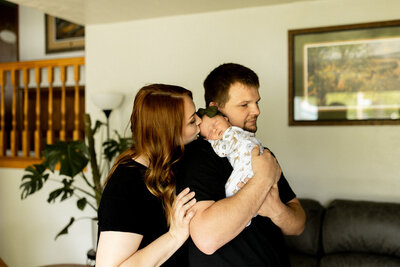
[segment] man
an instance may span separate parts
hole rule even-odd
[[[225,198],[225,184],[232,172],[232,168],[227,159],[218,157],[207,141],[199,139],[186,146],[184,155],[177,168],[177,193],[187,186],[196,193],[197,202],[195,206],[196,213],[190,224],[189,257],[190,266],[289,266],[289,261],[286,252],[282,234],[297,235],[303,231],[305,223],[305,214],[298,200],[284,177],[276,160],[266,148],[261,156],[256,148],[252,152],[252,164],[254,175],[233,197]],[[230,63],[219,66],[210,73],[204,82],[206,106],[216,106],[229,120],[231,124],[251,132],[257,132],[257,119],[260,113],[258,106],[260,99],[258,90],[259,84],[257,75],[251,70],[241,65]],[[252,223],[246,227],[251,219]],[[260,215],[253,218],[256,213]]]

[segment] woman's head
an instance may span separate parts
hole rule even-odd
[[[171,148],[181,147],[185,144],[194,140],[197,136],[199,119],[194,114],[194,105],[192,99],[192,93],[188,90],[179,86],[160,84],[151,84],[140,89],[135,98],[131,119],[131,125],[132,135],[135,145],[135,149],[138,154],[143,154],[146,156],[156,149],[161,150],[166,152],[171,151]],[[193,106],[193,112],[189,109]],[[195,132],[188,131],[188,128]]]

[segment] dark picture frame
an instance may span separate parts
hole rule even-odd
[[[302,29],[288,30],[289,68],[289,126],[322,125],[400,125],[400,20]]]
[[[65,52],[71,51],[84,50],[84,35],[85,33],[84,26],[70,22],[60,18],[45,14],[45,18],[46,50],[46,54],[52,53]]]

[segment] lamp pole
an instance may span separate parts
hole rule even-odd
[[[106,119],[107,135],[107,141],[111,140],[110,139],[110,132],[109,121],[109,117],[112,111],[112,109],[106,109],[102,111],[105,113]],[[110,169],[110,163],[108,159],[107,158],[107,162],[108,172]]]

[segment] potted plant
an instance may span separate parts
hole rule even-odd
[[[40,164],[36,164],[26,167],[20,186],[21,190],[21,199],[25,199],[29,196],[42,189],[44,185],[47,181],[57,182],[60,186],[49,194],[47,201],[49,203],[55,203],[57,200],[62,201],[69,199],[75,199],[78,209],[83,210],[88,206],[96,212],[96,215],[104,187],[103,174],[105,174],[104,168],[101,168],[102,156],[98,164],[94,136],[101,126],[107,125],[97,120],[92,129],[90,116],[86,113],[85,118],[85,140],[72,141],[68,142],[64,141],[58,141],[50,145],[46,145],[42,153],[43,160]],[[106,161],[111,162],[117,155],[125,150],[132,145],[131,138],[122,138],[115,130],[116,138],[107,140],[102,144],[103,154]],[[72,216],[67,225],[56,235],[55,240],[61,235],[67,234],[69,227],[77,220]],[[84,181],[85,187],[79,186],[77,182],[80,179]],[[91,176],[87,175],[88,164],[90,164]]]

